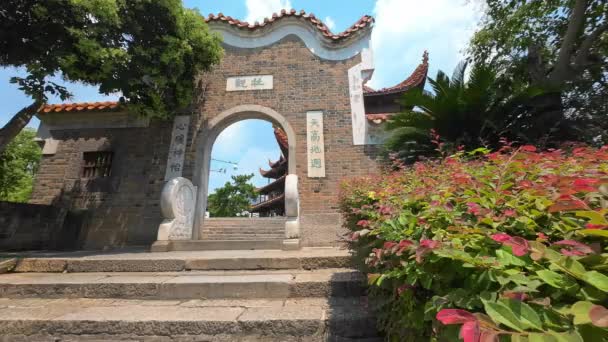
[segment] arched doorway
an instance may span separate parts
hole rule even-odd
[[[196,152],[196,164],[193,182],[198,188],[197,203],[193,238],[197,240],[201,238],[201,230],[205,220],[205,214],[209,192],[209,179],[211,167],[211,154],[214,143],[221,132],[229,126],[240,121],[250,119],[259,119],[267,121],[283,129],[287,137],[289,147],[288,160],[288,175],[285,184],[285,214],[287,218],[286,229],[286,239],[297,239],[299,235],[299,197],[297,187],[296,164],[296,137],[295,132],[285,117],[270,108],[257,105],[241,105],[225,111],[205,122],[199,133]]]

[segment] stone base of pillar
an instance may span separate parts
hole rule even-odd
[[[152,244],[150,248],[150,252],[166,252],[170,251],[171,243],[171,241],[166,241],[168,240],[162,241],[163,240],[158,240]]]
[[[288,251],[291,250],[300,250],[301,248],[300,243],[300,239],[284,239],[282,245],[282,250]]]

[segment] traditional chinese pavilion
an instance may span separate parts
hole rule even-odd
[[[260,169],[260,174],[264,177],[272,180],[269,184],[257,189],[260,196],[259,202],[253,205],[250,211],[253,213],[258,213],[260,217],[283,216],[285,212],[285,180],[287,175],[289,150],[288,141],[286,134],[280,127],[274,126],[274,134],[281,151],[281,155],[277,161],[273,162],[269,161],[269,170]]]

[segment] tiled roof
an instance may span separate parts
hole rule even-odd
[[[277,141],[282,149],[286,149],[288,150],[289,145],[287,136],[283,129],[279,127],[274,127],[274,133]]]
[[[424,86],[428,72],[428,52],[425,51],[423,55],[423,59],[421,64],[419,64],[412,74],[406,79],[400,83],[394,86],[376,90],[364,85],[364,95],[367,96],[380,95],[398,93],[404,92],[415,87],[424,87]]]
[[[120,102],[108,101],[106,102],[91,102],[77,103],[55,104],[48,104],[43,107],[38,113],[64,112],[79,112],[102,111],[112,111],[117,110],[120,106]]]
[[[280,207],[284,205],[285,196],[283,195],[278,196],[270,199],[266,201],[253,205],[252,205],[250,210],[253,212],[259,211],[262,209],[266,208],[271,207],[271,208],[277,205]]]
[[[278,162],[278,164],[272,167],[268,170],[264,170],[260,167],[259,171],[262,177],[269,178],[277,179],[284,175],[287,169],[287,160],[283,159]]]
[[[256,191],[262,193],[266,193],[275,189],[280,188],[280,190],[284,190],[284,184],[286,179],[286,175],[283,176],[271,182],[264,186],[257,188]]]
[[[314,26],[323,36],[336,41],[347,38],[356,32],[362,29],[371,27],[374,22],[374,18],[368,15],[365,15],[359,19],[356,23],[346,30],[337,34],[332,33],[326,25],[312,13],[308,14],[303,10],[299,11],[292,9],[288,11],[282,9],[280,13],[273,13],[270,18],[265,18],[261,23],[256,21],[256,22],[252,24],[224,15],[220,13],[217,15],[210,14],[205,20],[207,23],[212,22],[224,22],[237,28],[252,31],[269,25],[283,18],[290,17],[301,18]]]

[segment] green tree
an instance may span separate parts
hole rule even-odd
[[[232,182],[226,182],[223,187],[216,189],[215,193],[209,195],[208,202],[208,210],[211,217],[234,217],[241,213],[250,209],[251,201],[255,199],[257,195],[256,188],[250,182],[254,175],[250,174],[248,175],[240,175],[232,176]]]
[[[0,67],[18,67],[26,70],[27,76],[11,78],[11,82],[16,83],[23,92],[32,98],[33,103],[19,111],[0,131],[0,152],[27,124],[45,102],[49,95],[57,95],[63,100],[70,98],[69,90],[49,79],[53,76],[61,76],[68,81],[76,81],[98,86],[101,94],[122,93],[121,100],[129,110],[148,116],[167,118],[172,116],[175,111],[191,105],[197,86],[195,80],[200,72],[219,62],[222,53],[219,35],[210,33],[201,15],[194,10],[184,8],[180,0],[4,0],[0,4]]]
[[[34,176],[37,170],[41,156],[41,151],[38,145],[35,141],[36,132],[31,129],[23,129],[7,147],[5,151],[0,156],[0,200],[14,202],[27,202],[30,198],[32,190]]]
[[[475,62],[488,64],[501,71],[501,78],[508,80],[514,79],[532,89],[536,89],[537,93],[526,102],[527,110],[520,114],[533,126],[540,127],[543,123],[556,126],[553,135],[559,138],[564,137],[572,123],[566,120],[589,114],[586,110],[603,106],[590,102],[599,101],[606,102],[608,73],[608,3],[604,0],[552,0],[548,1],[526,0],[485,0],[485,17],[470,44],[470,53]],[[585,95],[598,92],[604,95],[598,97]],[[606,120],[605,111],[602,119]]]
[[[517,116],[510,113],[516,113],[517,105],[527,94],[515,95],[511,86],[500,84],[497,79],[497,73],[491,68],[485,65],[476,65],[472,67],[468,80],[464,80],[468,64],[464,62],[458,65],[450,79],[443,71],[439,71],[434,79],[429,77],[428,81],[432,88],[432,92],[416,89],[405,94],[402,99],[402,105],[408,109],[392,118],[387,124],[387,129],[390,134],[387,144],[388,149],[399,153],[401,158],[410,162],[415,161],[418,156],[429,156],[437,153],[438,137],[440,137],[443,149],[455,149],[460,146],[471,149],[481,146],[497,146],[500,137],[512,138],[517,135]]]

